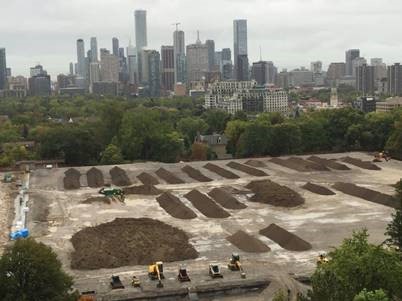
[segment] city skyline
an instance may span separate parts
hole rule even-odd
[[[278,67],[291,69],[302,66],[309,66],[311,61],[321,60],[324,64],[324,69],[332,62],[344,61],[345,49],[361,48],[361,55],[367,58],[376,57],[383,57],[385,62],[389,64],[400,61],[402,43],[394,38],[398,25],[397,16],[402,10],[402,3],[391,0],[391,5],[386,6],[370,1],[364,2],[364,6],[342,0],[334,7],[322,0],[296,0],[263,2],[258,0],[252,1],[230,1],[222,0],[218,3],[207,0],[195,15],[192,10],[195,2],[179,0],[167,3],[159,1],[136,1],[135,5],[131,1],[121,0],[111,4],[105,1],[99,4],[95,15],[91,9],[91,1],[70,1],[71,5],[57,1],[46,1],[39,7],[32,2],[19,0],[1,5],[5,16],[0,22],[11,22],[8,18],[21,12],[20,8],[23,4],[31,14],[21,23],[17,32],[9,26],[0,26],[0,34],[2,38],[2,46],[7,49],[7,65],[13,68],[13,74],[28,75],[29,67],[39,62],[44,66],[52,76],[68,72],[68,63],[75,58],[75,41],[79,38],[84,38],[87,50],[92,36],[98,38],[98,48],[112,49],[112,37],[118,37],[123,48],[127,46],[130,38],[135,44],[133,11],[142,9],[147,10],[148,48],[160,51],[160,45],[172,45],[173,23],[180,22],[180,29],[186,33],[186,45],[196,42],[196,29],[200,30],[202,42],[208,39],[214,40],[216,49],[233,47],[232,23],[234,19],[248,19],[249,64],[259,60],[259,49],[261,45],[264,60],[274,61]],[[30,43],[29,52],[21,46],[22,39]],[[363,18],[370,18],[370,22],[363,22]],[[359,16],[354,16],[353,11],[359,11]],[[208,22],[211,18],[220,22]]]

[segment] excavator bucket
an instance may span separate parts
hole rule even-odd
[[[158,281],[157,288],[163,288],[164,286],[162,282],[163,281]]]

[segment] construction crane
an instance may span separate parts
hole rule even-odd
[[[154,264],[148,266],[148,274],[150,279],[153,280],[158,280],[157,288],[163,288],[164,285],[163,284],[161,280],[164,279],[163,268],[163,262],[159,261]]]
[[[246,278],[246,274],[244,271],[242,266],[240,262],[240,258],[239,254],[235,253],[233,253],[228,265],[228,268],[232,271],[240,271],[241,273],[241,278]]]

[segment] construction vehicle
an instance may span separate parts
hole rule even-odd
[[[4,175],[3,182],[6,183],[10,183],[12,182],[14,178],[12,174],[8,173],[7,173],[5,174]]]
[[[83,292],[81,293],[79,298],[78,301],[96,301],[96,292],[94,291],[86,291],[88,292]]]
[[[112,289],[123,289],[125,288],[121,281],[119,276],[116,276],[112,275],[110,284],[111,284]]]
[[[389,154],[387,153],[389,152],[384,151],[380,152],[374,155],[373,163],[374,162],[380,163],[384,161],[384,160],[388,162],[388,161],[392,159],[391,158]]]
[[[244,271],[242,266],[240,262],[240,258],[239,254],[235,253],[233,253],[228,265],[228,268],[232,271],[240,271],[241,273],[241,278],[246,278],[246,274]]]
[[[317,266],[320,266],[329,262],[329,260],[325,254],[320,254],[317,259]]]
[[[141,282],[140,282],[139,278],[138,278],[134,275],[132,278],[132,286],[135,287],[139,287],[141,286]]]
[[[157,288],[163,288],[163,284],[161,280],[164,279],[163,268],[163,262],[159,261],[154,264],[148,266],[148,274],[150,279],[153,280],[158,280]]]
[[[179,268],[178,276],[178,280],[181,282],[191,281],[191,280],[187,272],[187,270],[185,266],[183,265],[182,264]]]
[[[223,276],[220,270],[220,268],[218,264],[213,263],[209,265],[209,274],[211,277],[212,278],[223,278]]]
[[[99,193],[109,198],[113,198],[112,199],[116,198],[118,201],[123,202],[125,197],[124,192],[122,189],[110,187],[104,187],[99,190]]]

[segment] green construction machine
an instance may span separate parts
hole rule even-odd
[[[109,198],[116,199],[120,201],[120,202],[124,202],[125,197],[124,192],[123,190],[119,188],[105,187],[101,189],[100,188],[99,193]]]

